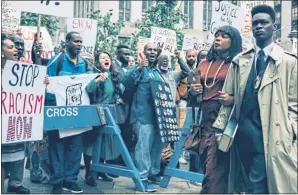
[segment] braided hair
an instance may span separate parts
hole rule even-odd
[[[108,55],[110,59],[112,64],[111,65],[110,70],[109,70],[111,74],[111,79],[115,88],[115,95],[116,95],[120,96],[121,92],[120,87],[120,74],[115,66],[112,62],[113,62],[111,54],[107,52],[103,51],[98,53],[94,56],[95,61],[94,61],[95,66],[97,66],[101,71],[101,68],[99,62],[99,58],[102,53],[103,55],[103,53]],[[100,93],[96,95],[101,96],[102,96],[104,92],[104,85],[100,85],[102,88],[98,90]],[[93,67],[93,72],[98,72],[98,70],[94,68]]]
[[[225,63],[230,63],[235,56],[242,51],[242,39],[240,34],[238,30],[232,26],[226,25],[217,29],[216,33],[221,32],[228,35],[230,37],[231,41],[231,45],[229,49],[229,54],[227,58],[225,59],[224,60]],[[218,53],[214,50],[214,46],[213,44],[209,51],[206,58],[208,61],[212,61],[217,59]]]

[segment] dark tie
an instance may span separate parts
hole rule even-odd
[[[262,50],[261,49],[258,53],[258,59],[257,57],[256,66],[257,74],[258,76],[261,71],[263,74],[266,68],[266,64],[264,51]]]

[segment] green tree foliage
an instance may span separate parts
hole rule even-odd
[[[112,11],[114,10],[109,10],[109,12],[104,15],[100,14],[100,10],[97,10],[88,14],[88,18],[92,19],[97,20],[97,36],[96,41],[95,52],[105,51],[110,53],[110,54],[114,55],[118,42],[118,37],[120,33],[121,28],[125,26],[124,25],[123,21],[118,21],[114,23],[112,22],[111,21]]]
[[[42,15],[41,16],[41,26],[46,28],[48,31],[50,35],[54,36],[57,31],[59,28],[59,18],[54,16]],[[23,12],[21,14],[21,25],[24,26],[37,26],[37,14],[33,13]]]
[[[137,45],[139,37],[142,36],[148,38],[152,37],[151,36],[151,27],[158,27],[170,29],[176,31],[177,39],[177,45],[178,49],[182,49],[183,40],[184,36],[182,32],[182,29],[179,29],[179,26],[182,20],[183,22],[187,19],[186,18],[182,12],[178,9],[176,7],[178,2],[174,1],[156,1],[155,5],[150,7],[146,12],[145,18],[141,21],[137,21],[135,24],[138,31],[132,38],[131,45],[132,50],[134,53],[134,57],[137,58],[137,49],[138,51]]]

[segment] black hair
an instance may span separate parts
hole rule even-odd
[[[99,58],[102,53],[106,54],[110,57],[111,63],[112,63],[110,68],[111,76],[112,81],[115,88],[115,94],[120,96],[121,92],[120,87],[120,74],[117,70],[117,69],[113,63],[113,60],[111,54],[107,52],[103,51],[99,52],[94,55],[94,65],[98,67],[95,67],[101,70],[99,62]],[[104,85],[100,85],[102,89],[98,90],[99,92],[98,96],[102,96],[104,92]],[[94,68],[93,67],[93,72],[97,72],[99,71]]]
[[[199,65],[201,56],[202,54],[202,52],[207,52],[208,55],[208,50],[207,49],[203,49],[199,51],[197,55],[197,67]]]
[[[65,41],[70,41],[71,40],[73,35],[76,34],[80,34],[78,32],[72,31],[70,32],[68,32],[65,39],[67,40]]]
[[[231,39],[231,45],[229,49],[229,55],[225,60],[224,58],[225,63],[230,63],[235,56],[242,51],[242,39],[240,34],[238,30],[232,26],[226,25],[217,29],[216,33],[221,32],[228,35]],[[216,60],[218,54],[217,53],[214,49],[214,45],[213,44],[208,53],[206,57],[207,60],[210,61]]]
[[[271,18],[273,23],[275,23],[276,15],[275,10],[273,9],[274,8],[268,5],[258,5],[254,7],[253,7],[251,11],[251,16],[253,17],[255,14],[260,13],[265,13],[269,14]]]
[[[117,51],[123,48],[128,49],[130,49],[130,47],[126,45],[122,44],[120,44],[116,47]]]
[[[1,33],[1,50],[2,50],[4,43],[5,40],[9,39],[8,35]]]

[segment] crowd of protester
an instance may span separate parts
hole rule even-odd
[[[275,27],[275,11],[269,6],[261,5],[252,8],[252,29],[256,42],[255,47],[242,52],[242,40],[239,31],[231,26],[223,26],[217,29],[212,47],[198,51],[191,49],[185,52],[185,61],[180,52],[175,51],[176,64],[171,68],[171,58],[163,53],[156,43],[150,42],[144,46],[144,60],[136,62],[130,48],[125,45],[118,45],[115,55],[104,51],[96,53],[91,63],[80,56],[83,40],[78,32],[68,32],[63,47],[55,49],[55,56],[49,60],[41,58],[42,45],[35,40],[32,49],[32,63],[47,66],[47,76],[44,80],[44,85],[50,85],[49,77],[89,74],[97,74],[97,77],[90,81],[85,89],[90,99],[90,104],[121,104],[127,108],[127,118],[124,124],[120,124],[121,135],[139,173],[146,192],[156,192],[155,184],[160,184],[162,177],[163,149],[175,148],[175,144],[162,144],[157,125],[151,89],[150,80],[157,80],[168,84],[176,107],[189,107],[194,105],[200,107],[201,117],[198,121],[200,143],[196,151],[191,153],[189,171],[204,174],[201,193],[284,193],[297,193],[297,57],[285,51],[273,42],[272,38]],[[82,189],[77,183],[82,154],[84,159],[86,184],[92,187],[97,186],[97,178],[110,181],[119,176],[102,173],[92,174],[91,161],[98,131],[102,131],[103,127],[96,127],[81,134],[60,138],[58,130],[44,132],[44,139],[40,141],[2,145],[2,193],[9,192],[20,194],[30,194],[30,189],[22,184],[25,167],[30,170],[30,180],[35,183],[49,183],[53,185],[52,194],[60,194],[66,191],[73,193],[83,193]],[[24,50],[24,41],[20,35],[8,35],[1,34],[1,71],[7,60],[22,61]],[[115,138],[111,135],[103,134],[100,161],[109,164],[124,165],[123,160],[120,155]],[[238,129],[233,144],[227,153],[218,149],[219,141],[228,122],[231,111],[238,122]],[[47,90],[45,106],[57,106],[56,96]],[[194,82],[190,76],[199,72],[200,82]],[[8,190],[3,189],[5,178],[8,178]],[[198,186],[198,182],[191,182]]]

